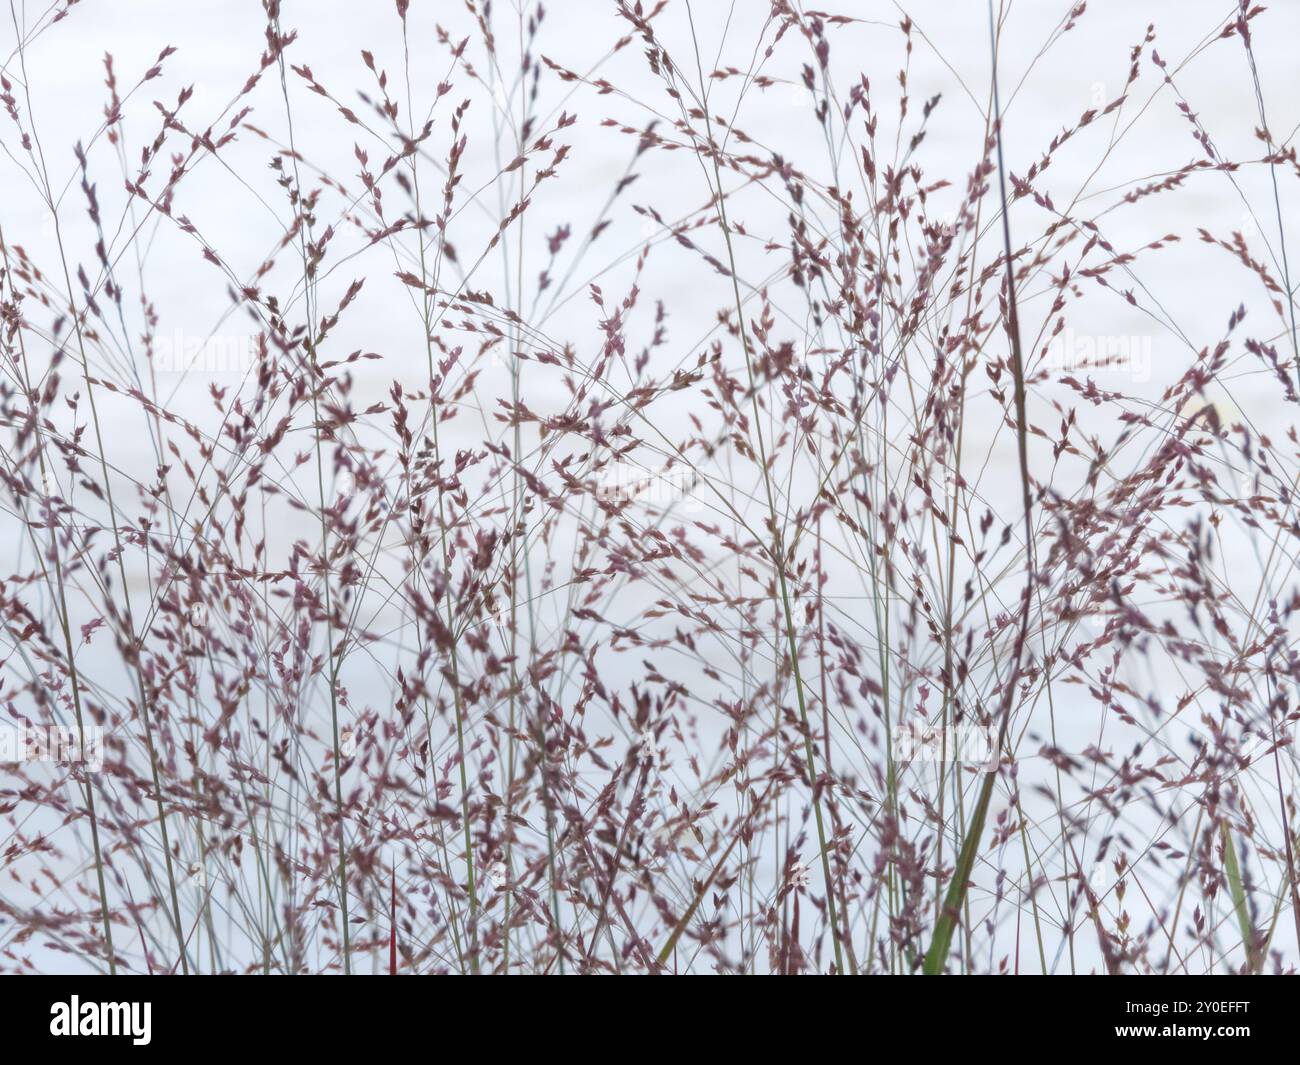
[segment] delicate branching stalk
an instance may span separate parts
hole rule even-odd
[[[1024,360],[1022,356],[1016,294],[1016,284],[1004,166],[1002,113],[997,81],[998,39],[991,0],[988,7],[994,107],[994,121],[1004,254],[1006,318],[1011,349],[1018,456],[1021,487],[1026,578],[1019,611],[1019,622],[1007,675],[1002,678],[997,737],[993,750],[995,765],[985,771],[944,902],[923,966],[927,976],[943,973],[951,941],[969,885],[998,771],[998,766],[1005,744],[1020,678],[1023,655],[1028,638],[1035,577],[1031,481],[1028,462],[1028,430]]]

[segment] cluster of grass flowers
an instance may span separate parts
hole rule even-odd
[[[132,27],[155,51],[143,66],[104,54],[101,101],[78,115],[72,144],[53,136],[41,70],[92,17],[76,0],[15,12],[0,93],[6,196],[0,211],[0,521],[0,729],[0,968],[131,973],[1250,973],[1294,970],[1300,946],[1297,785],[1300,357],[1286,229],[1300,174],[1290,128],[1272,127],[1260,41],[1276,13],[1228,1],[1190,48],[1165,53],[1159,23],[1111,46],[1123,75],[1047,125],[1030,117],[1034,82],[1100,14],[1067,3],[1032,41],[1002,4],[971,6],[966,78],[908,14],[813,11],[787,0],[608,2],[589,21],[537,2],[376,5],[316,62],[309,6],[267,0],[239,63],[197,91],[163,24]],[[1206,63],[1231,74],[1237,126],[1215,129],[1186,85]],[[1171,291],[1206,274],[1216,279],[1193,322],[1171,307]],[[1171,157],[1151,158],[1151,128],[1186,132]],[[1244,220],[1220,232],[1204,202]]]

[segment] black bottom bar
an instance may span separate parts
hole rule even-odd
[[[583,1028],[604,1032],[615,1007],[626,1024],[669,1035],[676,1015],[693,1032],[715,1030],[718,1048],[735,1050],[736,1036],[746,1037],[728,1003],[743,995],[745,1016],[786,1023],[786,1032],[834,1031],[846,1023],[860,1052],[906,1040],[930,1051],[1001,1044],[1043,1049],[1199,1042],[1220,1049],[1258,1039],[1290,1040],[1294,1031],[1296,984],[1285,978],[977,978],[926,980],[875,977],[869,984],[821,983],[812,1007],[788,983],[778,989],[769,981],[702,997],[698,989],[690,995],[691,1009],[681,1010],[682,995],[661,982],[658,993],[643,982],[633,990],[603,981],[564,990],[568,1005],[558,1006],[559,996],[501,986],[473,988],[473,1009],[490,1022],[478,1035],[487,1044],[513,1032],[533,1044],[545,1032],[580,1045]],[[445,982],[436,988],[425,981],[360,978],[275,979],[270,985],[255,978],[75,978],[11,976],[0,983],[0,1018],[8,1049],[58,1050],[61,1043],[92,1052],[108,1046],[127,1051],[245,1050],[343,1053],[351,1047],[372,1050],[391,1041],[395,1047],[412,1037],[412,1024],[430,1053],[438,1054],[438,1035],[466,1009]]]

